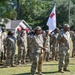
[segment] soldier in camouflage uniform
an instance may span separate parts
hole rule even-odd
[[[57,39],[59,33],[59,29],[57,27],[54,31],[54,34],[52,36],[52,46],[53,44],[52,51],[52,60],[56,60],[57,62],[58,58],[59,46]]]
[[[2,27],[1,38],[1,62],[3,58],[4,60],[6,57],[6,49],[5,42],[7,35],[6,31],[4,30],[6,30],[5,27]]]
[[[61,30],[59,34],[57,39],[59,43],[59,68],[58,66],[59,72],[63,73],[65,71],[70,71],[66,69],[68,68],[67,67],[69,63],[69,48],[70,50],[69,44],[70,36],[69,29],[69,25],[67,24],[65,24],[63,30]]]
[[[35,29],[35,34],[33,38],[33,43],[32,41],[33,45],[33,48],[32,52],[33,58],[31,67],[31,71],[32,75],[35,75],[36,69],[37,67],[38,69],[38,75],[45,75],[43,74],[42,73],[42,69],[43,55],[43,50],[45,50],[45,48],[43,46],[44,41],[43,40],[43,35],[41,33],[41,27],[39,26],[38,25]]]
[[[46,49],[45,54],[46,61],[49,61],[50,51],[50,34],[48,30],[47,29],[45,37],[44,41],[45,39],[45,44],[44,44]]]
[[[75,29],[74,32],[72,34],[72,39],[73,45],[72,56],[73,58],[75,55]]]
[[[33,49],[32,50],[33,46],[32,48],[33,44],[32,42],[34,41],[32,39],[34,35],[34,32],[30,32],[28,36],[27,37],[28,49],[28,55],[31,63],[32,61],[32,51]]]
[[[17,41],[18,49],[18,64],[25,64],[26,63],[25,60],[27,52],[27,35],[25,30],[23,28],[21,31],[21,35],[17,37]]]
[[[10,30],[8,33],[8,36],[7,36],[5,44],[6,44],[7,50],[7,55],[6,62],[6,66],[9,66],[14,67],[14,60],[16,47],[16,40],[14,36],[13,37],[14,33],[14,32]]]

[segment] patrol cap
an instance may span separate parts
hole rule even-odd
[[[34,31],[39,30],[41,30],[41,28],[42,27],[38,26],[34,28]]]
[[[25,30],[21,30],[21,33],[26,33],[26,31]]]
[[[15,31],[11,30],[8,30],[8,35],[12,35],[16,32]]]
[[[69,27],[67,28],[71,27],[67,24],[64,24],[63,28],[64,27]]]
[[[7,29],[4,27],[2,27],[2,31],[5,31]]]
[[[8,33],[14,34],[16,32],[13,30],[9,30]]]
[[[2,27],[2,29],[7,29],[4,27]]]

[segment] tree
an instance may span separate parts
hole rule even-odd
[[[12,0],[3,0],[5,1],[1,1],[0,4],[0,18],[5,18],[16,19],[17,15],[15,9],[16,8],[12,8]]]
[[[44,29],[48,29],[47,25],[46,24],[50,14],[53,8],[55,3],[56,3],[56,7],[57,5],[56,9],[57,23],[57,25],[58,27],[63,26],[64,23],[68,23],[68,0],[7,0],[3,1],[1,0],[0,5],[0,18],[5,18],[14,19],[18,18],[16,19],[23,19],[27,22],[29,22],[27,23],[33,27],[33,28],[38,25],[42,27]],[[74,3],[75,1],[73,0],[71,0],[70,6],[71,8],[70,7],[71,11],[71,17],[70,24],[73,26],[75,22],[75,16],[74,18],[75,14],[75,3]]]

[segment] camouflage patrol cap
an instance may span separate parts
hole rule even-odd
[[[42,27],[38,26],[34,28],[34,31],[39,30],[41,30],[41,28]]]
[[[13,30],[9,30],[8,33],[14,34],[16,32]]]
[[[7,29],[4,27],[2,27],[2,31],[5,31]]]
[[[67,28],[71,27],[67,24],[64,24],[64,27],[69,27]]]
[[[2,27],[2,29],[7,29],[4,27]]]
[[[8,35],[12,35],[16,32],[15,31],[11,30],[8,30]]]
[[[26,31],[25,30],[21,30],[21,33],[26,33]]]

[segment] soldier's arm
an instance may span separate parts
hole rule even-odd
[[[37,49],[38,47],[43,49],[43,45],[42,47],[34,36],[32,40],[35,44],[35,45]]]
[[[20,44],[20,37],[17,37],[17,46],[21,45]]]

